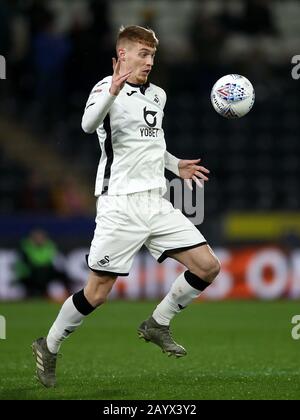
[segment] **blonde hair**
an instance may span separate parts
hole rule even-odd
[[[143,27],[135,25],[124,27],[123,25],[119,31],[116,44],[117,49],[123,41],[138,42],[146,45],[152,48],[156,48],[159,43],[158,39],[155,34],[155,32],[151,29],[147,29]]]

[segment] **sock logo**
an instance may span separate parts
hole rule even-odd
[[[110,261],[110,258],[107,254],[104,258],[97,262],[98,265],[102,267],[107,266],[108,266]]]
[[[70,334],[75,331],[71,331],[67,329],[65,329],[64,332],[65,332],[64,336],[65,338]]]
[[[182,310],[186,308],[187,307],[185,307],[180,304],[178,304],[179,309]]]

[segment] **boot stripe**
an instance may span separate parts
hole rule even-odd
[[[38,355],[37,357],[37,362],[41,364],[43,367],[43,361],[41,358],[40,359]]]
[[[43,371],[44,371],[44,367],[37,362],[36,364],[39,369]]]
[[[42,358],[42,354],[38,349],[37,351],[37,355],[41,358]]]

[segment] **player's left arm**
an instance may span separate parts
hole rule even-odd
[[[202,159],[191,160],[187,160],[179,159],[174,156],[166,151],[165,154],[165,167],[176,175],[185,180],[189,188],[192,189],[192,185],[191,180],[194,180],[197,185],[202,188],[202,184],[199,180],[199,178],[205,181],[209,180],[206,174],[209,174],[209,170],[203,166],[200,166],[199,163]]]

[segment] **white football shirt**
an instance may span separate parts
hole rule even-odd
[[[82,127],[85,132],[91,133],[97,131],[100,147],[102,151],[97,173],[95,191],[95,195],[107,194],[111,195],[126,194],[158,188],[164,192],[166,188],[164,172],[165,167],[178,175],[178,159],[167,152],[162,124],[166,99],[166,94],[163,89],[151,83],[136,85],[126,82],[118,96],[112,96],[109,92],[112,77],[108,76],[96,84],[92,90],[87,102],[82,121]]]

